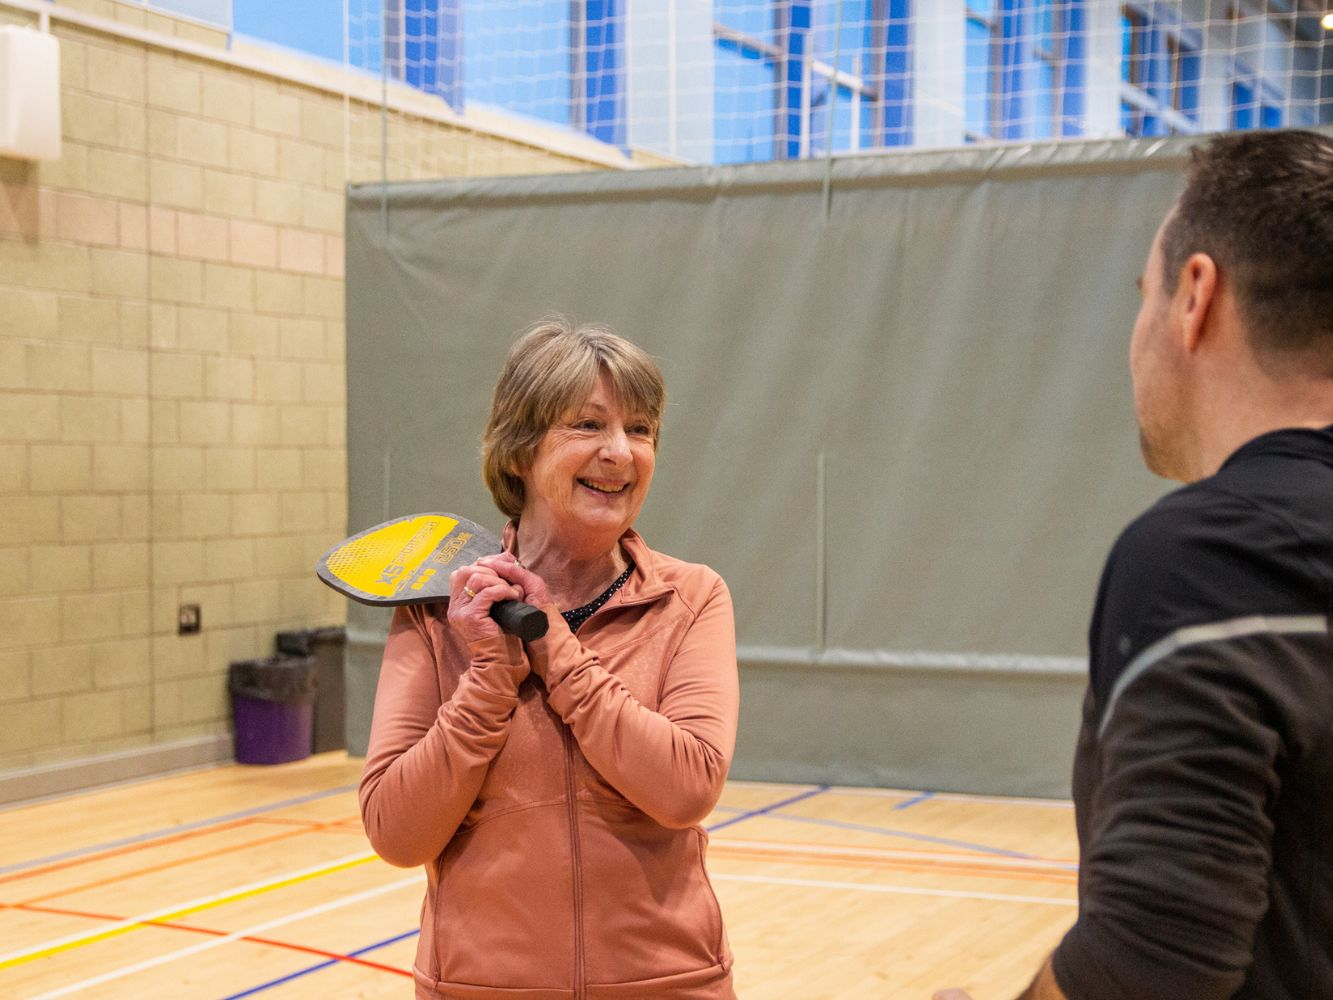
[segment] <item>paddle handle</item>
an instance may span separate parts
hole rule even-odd
[[[542,637],[547,633],[549,623],[546,614],[538,608],[517,600],[510,600],[495,603],[490,610],[490,616],[500,625],[503,630],[520,638],[525,642],[533,641]]]

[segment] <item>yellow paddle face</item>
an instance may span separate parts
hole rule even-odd
[[[423,514],[391,521],[350,538],[334,548],[320,561],[320,577],[349,596],[375,603],[408,601],[417,596],[438,598],[448,593],[447,579],[435,580],[471,541],[485,534],[469,522],[443,514]]]
[[[320,579],[339,593],[370,606],[441,603],[450,597],[449,577],[452,570],[473,563],[481,557],[501,553],[501,542],[486,529],[472,521],[446,513],[424,513],[395,519],[350,537],[327,552],[315,567]],[[545,636],[549,623],[544,611],[515,600],[495,602],[489,615],[506,631],[528,643]]]

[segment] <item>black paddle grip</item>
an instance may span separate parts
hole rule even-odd
[[[496,603],[490,608],[490,616],[500,625],[503,630],[518,637],[526,643],[543,637],[547,632],[549,623],[546,614],[538,608],[517,600],[509,600]]]

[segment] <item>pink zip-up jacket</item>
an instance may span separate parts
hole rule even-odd
[[[554,606],[544,608],[552,624],[546,638],[527,647],[510,635],[465,644],[450,631],[443,604],[397,608],[383,658],[360,800],[367,835],[381,858],[399,867],[425,866],[428,881],[414,972],[418,998],[561,1000],[580,998],[703,1000],[733,998],[730,949],[705,865],[706,835],[701,826],[722,792],[734,746],[739,698],[732,603],[726,585],[713,570],[656,553],[632,530],[620,542],[636,569],[612,599],[571,634]]]

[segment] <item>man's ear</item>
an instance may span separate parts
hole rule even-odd
[[[1177,287],[1172,303],[1172,309],[1179,321],[1185,349],[1190,352],[1196,350],[1208,330],[1208,323],[1218,290],[1218,271],[1215,261],[1205,253],[1194,253],[1185,261],[1178,278]]]

